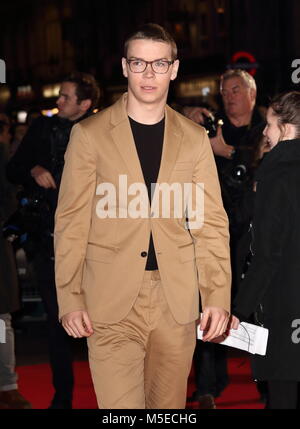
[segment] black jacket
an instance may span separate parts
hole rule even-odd
[[[300,139],[279,142],[264,159],[257,172],[257,188],[253,224],[253,239],[252,248],[254,254],[251,265],[239,289],[234,305],[233,313],[246,320],[255,312],[258,317],[265,327],[269,329],[269,338],[266,357],[255,356],[253,364],[255,377],[259,379],[274,380],[300,380],[300,333],[296,330],[300,325],[300,176]]]
[[[22,215],[20,220],[16,223],[21,223],[26,230],[27,234],[26,242],[22,242],[22,246],[26,252],[28,258],[32,258],[36,252],[43,253],[45,257],[54,258],[53,239],[54,221],[58,198],[59,188],[64,165],[64,155],[68,144],[71,131],[73,124],[85,118],[89,115],[87,114],[75,121],[71,121],[55,116],[50,118],[46,117],[41,117],[35,120],[24,137],[16,152],[9,162],[6,169],[7,176],[10,182],[16,184],[23,185],[24,191],[22,195],[28,203],[26,207],[26,216]],[[46,189],[38,185],[31,176],[31,169],[39,164],[51,173],[56,184],[56,189]]]
[[[70,121],[55,116],[50,118],[46,117],[41,117],[35,120],[24,137],[15,154],[11,159],[7,166],[6,170],[9,181],[16,184],[22,184],[28,193],[43,193],[54,205],[53,210],[55,210],[61,173],[63,168],[64,156],[72,127],[74,123]],[[39,187],[31,176],[30,171],[35,165],[39,165],[51,172],[57,185],[57,190],[50,189],[48,190]]]
[[[67,146],[72,128],[74,123],[87,117],[88,113],[75,122],[55,116],[50,118],[46,117],[37,118],[33,123],[24,137],[16,152],[9,162],[6,169],[7,178],[11,183],[23,185],[26,196],[33,196],[46,201],[49,207],[49,222],[47,222],[50,230],[53,231],[54,225],[54,216],[57,205],[59,187],[64,164],[64,156]],[[55,181],[57,189],[45,189],[39,186],[31,176],[31,169],[37,165],[39,165],[50,171]]]
[[[2,233],[0,233],[0,314],[9,313],[16,311],[20,305],[16,265],[12,247],[10,243],[2,237]],[[14,189],[7,181],[4,173],[5,171],[5,167],[8,157],[8,148],[2,143],[0,143],[0,227],[2,227],[4,221],[11,215],[15,208],[14,201]]]
[[[233,157],[229,160],[223,157],[216,156],[216,162],[218,167],[218,171],[222,172],[226,172],[236,165],[243,164],[247,167],[252,160],[253,142],[253,134],[255,134],[256,127],[260,127],[264,122],[264,120],[256,106],[253,110],[251,121],[249,125],[245,126],[237,127],[230,122],[224,110],[220,110],[216,115],[216,120],[223,120],[222,131],[226,144],[233,146],[235,150]]]
[[[233,146],[235,150],[232,159],[228,159],[218,156],[215,157],[221,188],[224,207],[228,215],[229,221],[231,240],[239,238],[243,233],[249,222],[244,223],[240,216],[241,206],[245,193],[252,188],[253,170],[252,166],[255,147],[255,141],[257,133],[257,129],[260,129],[264,121],[257,108],[254,108],[250,124],[246,126],[237,127],[232,124],[226,115],[225,111],[221,111],[216,114],[216,119],[223,119],[222,132],[226,143]]]

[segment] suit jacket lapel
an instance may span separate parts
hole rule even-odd
[[[127,94],[124,94],[122,98],[113,107],[111,117],[111,122],[113,126],[111,133],[114,142],[134,182],[145,183],[139,159],[137,152],[125,106]],[[183,136],[183,131],[175,116],[173,111],[170,107],[166,106],[165,113],[165,127],[164,140],[161,163],[157,180],[157,183],[167,183],[170,177],[178,156]]]
[[[157,184],[168,183],[170,177],[178,156],[181,143],[183,136],[183,132],[180,126],[177,121],[172,109],[166,106],[165,113],[165,125],[164,142],[162,156],[159,173],[157,180]],[[154,193],[152,197],[151,206],[151,212],[157,215],[161,212],[160,207],[159,209],[161,199],[157,193],[157,189],[154,189]]]
[[[170,107],[166,106],[165,113],[165,127],[164,142],[162,156],[158,178],[157,183],[169,182],[168,181],[171,174],[177,159],[183,135],[183,131],[178,123],[174,114]]]
[[[137,152],[125,106],[126,100],[126,94],[124,94],[113,107],[111,117],[111,122],[113,126],[111,133],[114,142],[122,158],[126,165],[129,172],[132,177],[134,182],[139,182],[144,183],[144,179],[139,159]]]

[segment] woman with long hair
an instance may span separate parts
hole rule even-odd
[[[282,94],[273,99],[267,111],[267,124],[263,132],[271,148],[270,153],[265,157],[256,174],[257,181],[253,225],[253,242],[251,246],[253,253],[251,265],[239,289],[235,302],[231,327],[237,329],[240,320],[247,320],[254,315],[257,322],[270,330],[266,356],[254,355],[253,366],[254,377],[258,380],[267,380],[269,389],[269,409],[297,408],[297,389],[300,378],[300,229],[300,92],[295,91]]]

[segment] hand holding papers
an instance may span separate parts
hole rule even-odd
[[[252,324],[244,322],[240,322],[238,329],[231,329],[228,336],[224,340],[219,342],[219,344],[230,346],[236,348],[247,351],[250,353],[255,354],[265,355],[267,346],[268,336],[268,329]],[[198,326],[197,333],[198,339],[202,339],[203,335],[203,331],[200,330],[200,326]]]

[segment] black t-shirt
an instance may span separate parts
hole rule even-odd
[[[165,121],[164,117],[160,122],[152,125],[142,124],[135,121],[129,117],[131,127],[135,143],[141,166],[145,182],[148,192],[149,200],[151,200],[151,183],[156,183],[158,176],[161,160],[164,136],[164,129]],[[152,233],[150,239],[146,266],[146,270],[156,270],[158,267],[154,247]]]

